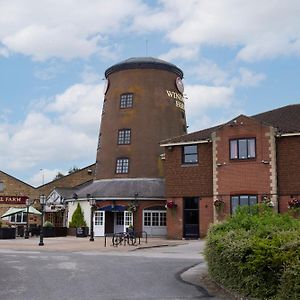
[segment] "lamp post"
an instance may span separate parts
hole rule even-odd
[[[41,196],[40,194],[40,202],[42,210],[41,222],[40,239],[39,246],[44,246],[43,238],[44,236],[43,228],[44,214],[44,207],[46,203],[46,196],[42,194]]]
[[[28,197],[26,200],[26,217],[27,215],[26,220],[26,229],[24,238],[27,239],[29,239],[29,206],[31,205]]]
[[[92,242],[94,241],[94,232],[93,221],[94,209],[96,201],[93,197],[92,199],[90,194],[87,194],[87,198],[90,204],[91,209],[90,224],[90,237],[89,241]]]

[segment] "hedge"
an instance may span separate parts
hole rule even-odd
[[[265,206],[258,205],[250,208],[246,207],[240,208],[233,216],[229,218],[223,223],[217,224],[210,228],[207,238],[207,242],[205,250],[205,255],[208,265],[209,274],[214,280],[227,288],[244,296],[249,296],[261,299],[300,299],[300,221],[288,215],[284,215],[273,213],[272,209]]]

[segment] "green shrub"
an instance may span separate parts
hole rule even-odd
[[[87,226],[85,221],[84,218],[84,217],[80,204],[78,203],[76,208],[72,216],[71,222],[69,222],[69,227],[72,228],[85,227]]]
[[[209,273],[212,278],[226,287],[243,295],[261,298],[275,297],[282,281],[283,274],[290,263],[300,258],[300,247],[295,246],[300,244],[300,221],[290,217],[291,216],[275,214],[271,209],[264,206],[259,205],[250,208],[246,207],[238,209],[236,213],[223,223],[218,224],[212,227],[208,234],[205,254],[209,269]]]
[[[53,223],[49,222],[51,221],[46,221],[43,225],[43,227],[54,227]]]
[[[277,295],[277,299],[284,300],[296,300],[300,299],[300,262],[299,260],[296,264],[287,266],[284,269],[280,282],[279,291]]]

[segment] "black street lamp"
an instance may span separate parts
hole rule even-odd
[[[25,239],[29,239],[29,207],[31,204],[29,198],[27,198],[26,201],[26,217],[27,215],[26,220],[26,229],[24,237]]]
[[[89,241],[92,242],[94,241],[94,231],[93,222],[94,210],[96,202],[96,201],[93,197],[92,199],[90,194],[87,194],[87,198],[90,204],[91,209],[90,224],[90,237]]]
[[[43,227],[44,223],[43,225],[44,217],[44,207],[46,203],[46,196],[42,194],[41,196],[40,194],[40,202],[42,210],[41,222],[40,239],[39,246],[44,246],[43,238],[44,236]]]

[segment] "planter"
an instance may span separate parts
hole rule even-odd
[[[72,236],[76,236],[76,228],[70,227],[71,228],[67,228],[67,235]]]
[[[16,228],[0,228],[0,239],[15,239],[16,237]]]
[[[66,227],[54,227],[55,235],[56,237],[60,237],[67,236],[68,230],[68,228]]]
[[[80,227],[76,228],[76,237],[87,237],[88,235],[88,229],[90,228],[86,227]]]
[[[43,236],[46,237],[55,237],[55,228],[53,227],[43,227]]]

